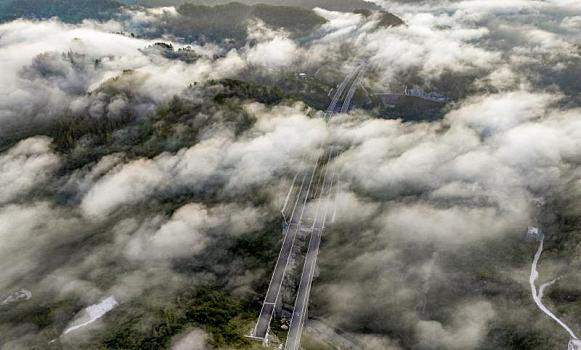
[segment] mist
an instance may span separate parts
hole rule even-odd
[[[125,8],[113,19],[69,24],[56,19],[36,20],[19,19],[0,24],[0,68],[3,78],[0,99],[0,297],[22,289],[32,292],[31,300],[0,306],[5,314],[0,320],[1,349],[49,348],[76,349],[115,344],[127,348],[150,346],[175,349],[222,349],[250,347],[243,335],[251,329],[278,253],[282,223],[280,209],[297,170],[310,165],[309,157],[330,144],[340,151],[330,165],[338,168],[339,185],[335,199],[336,219],[325,231],[308,313],[365,349],[565,349],[569,338],[537,309],[529,294],[528,275],[534,247],[524,239],[528,226],[542,226],[548,238],[540,270],[547,280],[559,277],[543,300],[579,333],[579,208],[581,204],[581,87],[577,78],[581,73],[581,7],[574,1],[467,1],[374,1],[378,6],[399,16],[405,25],[381,26],[378,16],[316,8],[311,12],[324,20],[307,34],[255,20],[246,21],[240,38],[219,37],[193,41],[177,32],[187,21],[177,8]],[[324,96],[359,62],[368,66],[361,100],[414,85],[445,93],[451,100],[429,122],[390,117],[362,103],[348,113],[335,115],[326,123],[314,91]],[[113,294],[121,305],[84,330],[61,335],[83,309]],[[283,87],[302,73],[319,80],[317,89],[294,92]],[[168,336],[157,343],[162,327]],[[123,343],[130,333],[135,343]]]

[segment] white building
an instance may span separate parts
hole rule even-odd
[[[406,85],[404,92],[405,96],[411,96],[418,97],[423,99],[441,103],[444,103],[448,101],[448,99],[446,96],[433,92],[426,92],[422,89],[418,87],[414,86],[410,88],[409,89]]]
[[[581,340],[577,339],[571,339],[568,344],[568,350],[581,350]]]
[[[528,240],[535,241],[539,241],[544,240],[544,234],[542,230],[540,228],[536,227],[529,227],[526,236]]]

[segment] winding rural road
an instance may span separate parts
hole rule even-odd
[[[570,336],[573,341],[578,341],[579,339],[571,329],[568,325],[567,325],[555,315],[543,304],[542,299],[545,288],[546,288],[556,282],[558,278],[546,283],[542,285],[538,291],[537,290],[535,283],[538,278],[539,274],[537,268],[538,263],[543,252],[544,238],[541,237],[538,241],[539,241],[539,246],[535,254],[531,268],[531,272],[529,280],[530,285],[533,299],[536,304],[540,310],[559,324],[563,328],[568,332]]]

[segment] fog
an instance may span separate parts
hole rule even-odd
[[[573,301],[560,295],[578,296],[579,267],[578,210],[581,198],[581,113],[579,96],[581,8],[576,1],[374,1],[405,20],[405,26],[381,28],[373,17],[315,9],[327,22],[306,38],[298,39],[285,30],[249,21],[244,45],[234,46],[224,42],[188,43],[173,37],[153,38],[156,27],[181,15],[173,8],[127,10],[121,17],[105,22],[61,23],[58,19],[0,23],[0,70],[4,78],[0,90],[0,137],[5,138],[0,159],[0,295],[24,287],[51,303],[74,300],[75,307],[55,316],[45,326],[7,321],[0,325],[0,333],[7,335],[1,349],[21,349],[57,338],[76,311],[112,294],[122,305],[155,304],[149,298],[160,295],[169,300],[186,288],[213,285],[243,300],[258,300],[268,281],[273,263],[280,229],[278,213],[296,170],[307,164],[310,155],[329,143],[342,150],[335,160],[341,182],[336,220],[326,231],[321,248],[319,275],[314,283],[309,313],[350,334],[364,349],[434,349],[565,348],[569,338],[538,311],[528,293],[528,269],[534,249],[523,239],[528,225],[546,225],[548,253],[539,267],[561,277],[545,300],[579,333],[580,312]],[[355,62],[366,62],[370,71],[363,85],[373,91],[396,90],[410,82],[435,89],[444,85],[457,92],[441,118],[430,123],[387,119],[359,108],[325,122],[320,112],[295,99],[269,104],[244,99],[235,105],[219,104],[215,98],[225,87],[210,81],[259,75],[277,79],[306,70],[333,67],[338,83]],[[52,128],[74,117],[116,123],[100,143],[85,136],[68,149]],[[208,349],[215,340],[207,329],[187,328],[171,339],[171,349]],[[108,326],[106,317],[83,335],[58,340],[63,348],[79,347]],[[249,253],[232,253],[231,247],[244,240],[256,243]],[[172,44],[171,55],[154,43]]]

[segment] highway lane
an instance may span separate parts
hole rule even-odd
[[[294,198],[294,194],[295,184],[299,175],[299,172],[297,172],[294,177],[290,187],[286,198],[282,208],[281,213],[286,224],[287,223],[288,223],[286,215],[286,209],[288,204],[291,197]]]
[[[321,240],[321,230],[313,230],[309,244],[302,275],[293,313],[285,347],[288,350],[295,350],[299,349],[302,332],[307,315],[307,311],[310,291],[313,277],[316,269],[316,262]]]
[[[341,112],[342,113],[347,113],[349,110],[351,103],[351,102],[358,87],[366,72],[366,68],[364,67],[360,67],[359,72],[357,76],[354,80],[346,96],[342,105]]]
[[[290,350],[294,350],[299,349],[302,332],[307,315],[310,292],[316,268],[318,254],[322,237],[322,234],[328,213],[329,202],[332,192],[334,176],[328,176],[329,165],[327,165],[323,176],[321,192],[317,206],[315,217],[311,229],[311,233],[307,252],[296,298],[286,343],[285,349]],[[326,206],[323,212],[321,206]]]
[[[272,319],[293,248],[297,233],[301,230],[308,201],[317,198],[327,190],[327,195],[330,196],[332,184],[328,183],[327,174],[329,170],[326,166],[320,192],[318,184],[320,177],[320,163],[324,161],[322,149],[315,158],[310,160],[309,164],[316,163],[306,170],[297,172],[285,200],[282,211],[283,215],[293,194],[297,177],[301,180],[301,185],[297,187],[297,194],[288,222],[285,215],[286,226],[283,232],[284,236],[281,248],[262,307],[257,323],[252,333],[251,337],[265,341],[267,340],[270,323]],[[305,312],[308,302],[308,294],[310,290],[310,285],[316,264],[316,260],[320,243],[320,235],[326,219],[328,207],[325,211],[325,218],[319,219],[320,201],[317,206],[317,212],[311,228],[319,227],[316,234],[311,234],[306,258],[310,271],[306,277],[305,287],[299,290],[302,296],[300,300],[304,304]],[[326,119],[333,114],[336,107],[350,83],[355,84],[359,77],[363,66],[358,65],[347,75],[338,87],[333,97],[325,117]],[[317,175],[315,185],[313,191],[313,181]],[[297,340],[300,343],[300,336],[301,326]],[[326,152],[329,157],[328,162],[333,154]],[[331,179],[335,178],[334,168]],[[353,96],[350,89],[347,94]]]
[[[327,110],[327,117],[328,117],[335,112],[335,109],[339,100],[342,96],[348,84],[353,78],[357,72],[361,69],[361,65],[359,65],[349,73],[341,83],[338,88],[334,95],[332,100]]]
[[[322,182],[323,184],[317,205],[315,217],[311,231],[311,235],[300,281],[292,317],[285,347],[286,350],[298,350],[300,346],[302,333],[307,316],[312,283],[317,266],[317,260],[323,232],[329,211],[329,205],[331,197],[333,193],[333,187],[335,179],[335,167],[332,171],[332,176],[328,177],[328,170],[335,151],[332,148],[329,152],[329,160],[326,165]],[[366,70],[364,66],[360,65],[345,79],[351,80],[351,85],[343,101],[341,108],[342,113],[348,112],[352,99],[359,84],[363,78]],[[337,104],[335,98],[326,113],[333,114]],[[321,205],[325,206],[324,214],[321,216]],[[341,91],[336,92],[342,95],[345,88],[346,84]]]
[[[318,163],[320,152],[315,165],[307,168],[303,174],[299,194],[296,199],[290,219],[283,232],[284,236],[283,241],[275,267],[257,323],[251,337],[266,340],[270,323],[279,297],[282,284],[297,233],[300,229],[300,224],[302,220]]]

